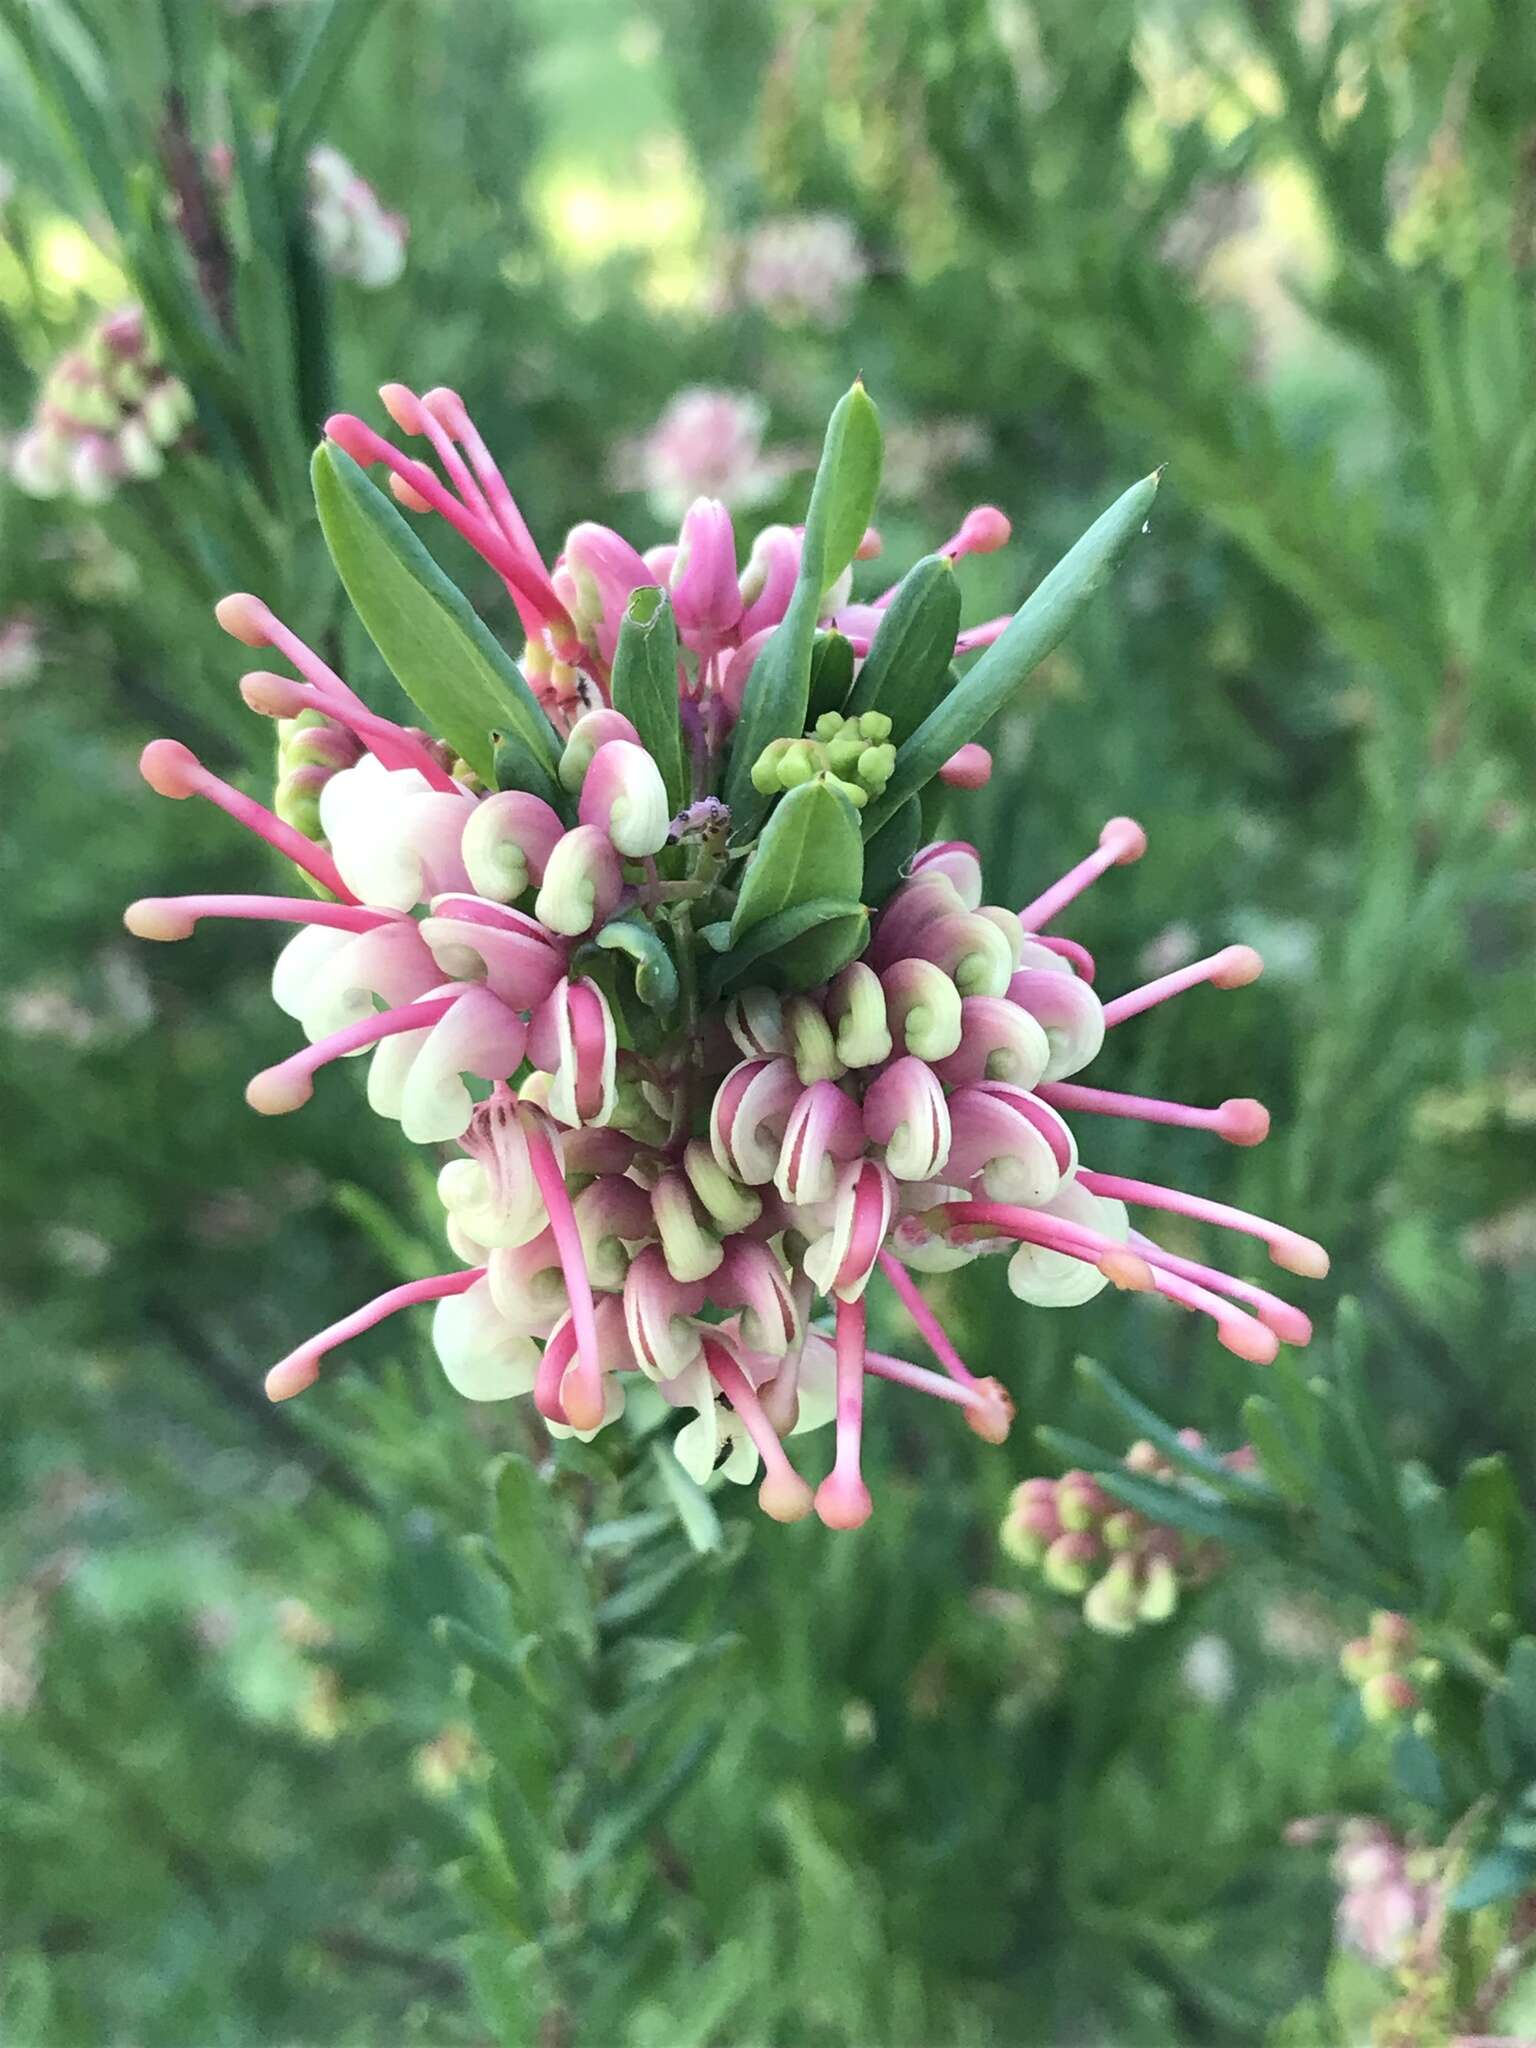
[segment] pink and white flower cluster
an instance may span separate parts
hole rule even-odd
[[[831,329],[845,324],[856,296],[869,274],[869,266],[853,224],[841,215],[822,213],[784,215],[758,224],[740,240],[731,268],[735,295],[780,327],[815,326]]]
[[[871,1512],[860,1461],[866,1379],[883,1378],[940,1397],[994,1442],[1010,1424],[1006,1390],[969,1372],[911,1277],[1003,1251],[1019,1299],[1057,1308],[1085,1301],[1111,1281],[1207,1315],[1230,1350],[1258,1362],[1311,1334],[1305,1317],[1259,1287],[1170,1252],[1131,1226],[1131,1210],[1164,1210],[1257,1237],[1292,1272],[1324,1272],[1321,1247],[1263,1219],[1161,1186],[1085,1168],[1068,1117],[1132,1116],[1256,1144],[1268,1117],[1249,1100],[1202,1109],[1082,1085],[1109,1032],[1187,989],[1251,982],[1259,958],[1237,945],[1104,1002],[1086,950],[1047,929],[1098,876],[1144,852],[1141,828],[1113,818],[1092,850],[1022,909],[988,903],[976,850],[957,840],[924,847],[874,913],[863,950],[816,987],[738,985],[711,997],[709,930],[731,911],[754,859],[718,795],[747,685],[795,590],[804,535],[770,526],[740,560],[730,512],[713,498],[688,506],[677,541],[642,556],[610,528],[580,524],[550,567],[458,397],[386,386],[384,402],[401,433],[427,441],[436,469],[350,415],[330,420],[327,435],[359,464],[384,467],[403,506],[444,516],[502,579],[526,635],[525,673],[561,742],[557,789],[489,788],[438,740],[381,719],[256,597],[224,599],[220,623],[296,672],[253,671],[242,687],[252,709],[283,720],[319,713],[366,750],[353,766],[330,766],[316,797],[322,844],[215,776],[174,740],[152,742],[142,772],[162,795],[209,799],[290,857],[325,897],[193,896],[136,903],[126,921],[140,937],[182,939],[206,916],[277,920],[301,927],[277,960],[272,991],[307,1043],[249,1084],[249,1102],[267,1115],[299,1108],[331,1061],[368,1054],[368,1102],[415,1144],[454,1146],[437,1180],[457,1269],[400,1287],[299,1346],[267,1376],[274,1400],[311,1387],[331,1350],[401,1307],[435,1302],[434,1343],[450,1382],[474,1400],[529,1394],[551,1431],[589,1437],[617,1418],[638,1379],[687,1416],[676,1451],[697,1478],[754,1479],[770,1516],[854,1527]],[[666,591],[677,628],[679,712],[692,798],[675,813],[661,766],[611,699],[614,660],[631,596],[650,586]],[[911,1317],[941,1371],[870,1350],[865,1298],[877,1275]],[[820,601],[861,659],[898,587],[858,604],[841,578]],[[665,984],[656,1020],[640,1029],[611,973],[615,947]],[[832,1467],[813,1492],[784,1443],[825,1421],[836,1427]],[[1007,519],[979,507],[944,548],[951,560],[1006,543]],[[957,651],[994,639],[1006,620],[961,634]],[[985,777],[984,757],[954,771],[961,783]]]
[[[47,373],[32,420],[10,450],[11,478],[30,495],[44,500],[68,495],[85,504],[104,503],[123,482],[156,477],[164,467],[165,454],[185,433],[195,410],[188,389],[163,366],[141,308],[129,306],[99,322],[81,346],[63,355]]]
[[[314,146],[307,159],[309,217],[322,263],[334,275],[352,280],[365,290],[382,290],[398,281],[405,267],[409,225],[405,215],[386,209],[372,186],[334,146]]]

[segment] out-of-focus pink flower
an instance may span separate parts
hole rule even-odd
[[[405,267],[409,225],[405,215],[385,209],[374,189],[339,151],[328,145],[316,145],[308,156],[309,216],[321,260],[333,275],[349,279],[365,290],[381,290],[397,282]]]
[[[763,446],[768,418],[767,404],[751,393],[698,385],[679,392],[653,427],[640,438],[621,445],[615,460],[615,478],[625,487],[642,489],[660,517],[680,520],[696,498],[716,498],[732,511],[750,509],[771,497],[785,477],[803,464],[800,455],[768,453]]]
[[[158,476],[167,451],[182,438],[193,417],[193,403],[185,385],[165,371],[141,309],[130,306],[99,321],[80,346],[59,358],[44,379],[31,420],[9,449],[11,479],[27,494],[42,499],[69,496],[84,504],[102,504],[124,483]]]
[[[840,215],[821,213],[786,216],[759,224],[741,242],[736,268],[739,297],[779,326],[811,325],[834,329],[846,322],[852,301],[868,275],[868,264],[851,223]]]

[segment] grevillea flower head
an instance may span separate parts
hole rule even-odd
[[[1038,1307],[1068,1307],[1113,1284],[1206,1316],[1227,1348],[1259,1364],[1311,1334],[1305,1315],[1254,1283],[1166,1250],[1136,1222],[1160,1210],[1257,1238],[1291,1272],[1321,1274],[1327,1258],[1311,1240],[1243,1211],[1082,1164],[1078,1136],[1102,1116],[1184,1126],[1246,1146],[1265,1136],[1266,1113],[1246,1099],[1204,1109],[1083,1084],[1119,1026],[1190,989],[1240,987],[1260,970],[1252,950],[1232,945],[1105,1002],[1085,948],[1051,929],[1084,889],[1146,848],[1141,828],[1122,818],[1028,905],[989,904],[980,855],[962,840],[918,846],[916,794],[935,774],[974,787],[990,765],[974,739],[1144,525],[1156,479],[1132,486],[1015,615],[962,630],[956,564],[1007,544],[1008,519],[988,506],[884,593],[854,601],[851,572],[880,551],[872,515],[881,434],[861,384],[836,409],[804,526],[739,537],[717,483],[682,498],[678,541],[642,556],[611,529],[583,522],[549,562],[459,397],[389,385],[381,395],[401,440],[425,443],[426,460],[351,414],[332,419],[314,469],[321,523],[364,625],[422,713],[427,731],[386,721],[256,596],[236,593],[217,608],[224,630],[284,666],[246,676],[245,701],[283,732],[278,800],[271,810],[167,739],[146,748],[142,773],[161,795],[210,801],[300,868],[308,893],[150,898],[126,913],[141,938],[184,939],[209,916],[297,926],[274,965],[273,996],[306,1041],[247,1089],[263,1115],[298,1109],[337,1059],[367,1058],[367,1100],[412,1143],[439,1147],[437,1187],[455,1268],[398,1287],[294,1349],[267,1377],[274,1400],[310,1388],[333,1350],[399,1309],[430,1301],[443,1370],[466,1399],[529,1398],[551,1432],[589,1437],[620,1422],[628,1390],[650,1384],[681,1417],[677,1454],[698,1479],[754,1480],[767,1513],[853,1528],[872,1511],[860,1457],[869,1380],[935,1396],[996,1444],[1013,1417],[1007,1389],[969,1370],[913,1277],[1005,1254],[1013,1294]],[[1162,1615],[1209,1562],[1072,1476],[1023,1488],[1009,1536],[1110,1630]],[[520,669],[435,571],[367,470],[382,470],[405,513],[441,515],[502,582],[526,644]],[[892,1300],[933,1354],[937,1370],[872,1347],[867,1318],[874,1298]],[[835,1447],[817,1487],[799,1473],[799,1439],[830,1423]],[[957,684],[954,656],[982,655]]]
[[[56,360],[44,379],[32,419],[10,450],[11,478],[30,495],[42,499],[69,496],[89,505],[104,502],[124,483],[156,477],[163,468],[166,453],[184,436],[194,413],[187,387],[164,369],[141,308],[129,306],[99,321],[81,345]]]

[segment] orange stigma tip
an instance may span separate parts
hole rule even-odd
[[[202,765],[188,747],[172,739],[159,739],[149,743],[141,753],[139,766],[142,777],[156,793],[177,801],[193,796],[197,779],[202,774]]]
[[[812,1510],[814,1499],[811,1487],[799,1475],[787,1472],[766,1476],[758,1491],[758,1505],[768,1517],[778,1522],[787,1524],[804,1519]]]
[[[1279,1340],[1274,1331],[1261,1323],[1235,1319],[1218,1326],[1218,1339],[1226,1349],[1249,1362],[1266,1365],[1272,1363],[1278,1352]]]
[[[131,934],[140,939],[161,942],[171,942],[183,940],[191,936],[197,919],[166,899],[141,899],[127,906],[123,914],[124,925]]]
[[[268,631],[269,609],[260,599],[248,592],[235,592],[222,597],[214,606],[215,617],[221,629],[234,638],[249,646],[260,647],[270,644]]]
[[[965,1413],[968,1426],[987,1443],[1000,1444],[1007,1440],[1015,1414],[1015,1406],[1006,1389],[995,1379],[985,1379],[977,1383],[978,1400],[967,1406]]]
[[[600,1380],[595,1388],[587,1383],[578,1363],[567,1370],[561,1385],[560,1398],[568,1425],[575,1431],[594,1431],[602,1427],[605,1414],[605,1402]]]
[[[1146,1261],[1138,1255],[1128,1250],[1118,1250],[1106,1254],[1098,1263],[1098,1270],[1115,1286],[1126,1291],[1150,1291],[1154,1285],[1152,1270]]]
[[[862,561],[879,558],[883,550],[883,539],[878,529],[869,526],[865,531],[855,552],[855,559]]]
[[[989,553],[998,551],[1008,544],[1012,531],[1010,519],[999,508],[991,506],[980,506],[972,510],[962,523],[961,533],[970,550],[976,553]]]
[[[319,1358],[311,1354],[300,1352],[291,1355],[274,1366],[267,1374],[264,1385],[268,1399],[275,1403],[291,1399],[314,1384],[319,1375]]]
[[[1144,854],[1148,844],[1146,832],[1135,820],[1121,816],[1107,821],[1100,834],[1099,846],[1112,852],[1115,864],[1129,864],[1139,860]]]
[[[1214,963],[1211,978],[1214,985],[1223,989],[1232,989],[1244,986],[1258,979],[1264,970],[1261,956],[1252,946],[1234,945],[1224,950]]]
[[[313,1092],[312,1083],[307,1074],[277,1066],[258,1073],[249,1082],[245,1091],[246,1102],[257,1113],[268,1116],[291,1113],[310,1101]]]
[[[242,698],[249,708],[261,715],[277,718],[289,718],[297,716],[307,708],[305,689],[301,683],[273,672],[253,671],[241,678],[240,687]]]
[[[1233,1098],[1221,1103],[1218,1113],[1220,1120],[1216,1127],[1219,1135],[1230,1143],[1246,1147],[1262,1143],[1270,1133],[1270,1114],[1263,1104],[1252,1098]]]
[[[817,1515],[827,1528],[850,1530],[861,1526],[869,1519],[873,1505],[870,1493],[860,1478],[844,1480],[835,1471],[817,1488],[813,1504]]]
[[[1326,1249],[1316,1242],[1296,1233],[1288,1233],[1270,1246],[1270,1255],[1273,1263],[1302,1277],[1318,1279],[1326,1277],[1330,1269],[1331,1259]]]
[[[421,513],[429,512],[431,508],[427,500],[412,486],[396,474],[391,474],[390,481],[391,493],[402,506],[411,511]]]
[[[391,382],[379,387],[379,397],[389,415],[401,432],[414,436],[421,433],[421,405],[416,395],[404,384]]]

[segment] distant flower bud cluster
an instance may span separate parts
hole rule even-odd
[[[185,386],[164,368],[140,307],[128,307],[100,321],[81,345],[60,357],[46,375],[31,422],[10,451],[12,479],[28,494],[41,499],[69,496],[84,504],[102,504],[124,483],[156,477],[163,469],[166,453],[183,436],[193,417],[193,403]]]
[[[1126,1635],[1142,1624],[1167,1621],[1177,1609],[1182,1592],[1206,1582],[1224,1561],[1220,1546],[1159,1524],[1121,1502],[1089,1472],[1071,1469],[1059,1479],[1031,1478],[1015,1489],[1000,1535],[1004,1548],[1017,1562],[1037,1571],[1051,1590],[1081,1598],[1084,1622],[1102,1634]],[[1194,1489],[1197,1482],[1163,1458],[1150,1442],[1133,1444],[1123,1460],[1126,1472]],[[1254,1453],[1246,1447],[1223,1456],[1222,1463],[1232,1470],[1252,1469]],[[1199,1432],[1184,1431],[1180,1439],[1193,1449],[1205,1448]]]
[[[1408,1675],[1415,1665],[1418,1652],[1417,1634],[1411,1622],[1401,1614],[1384,1610],[1372,1614],[1367,1635],[1347,1643],[1340,1655],[1340,1667],[1345,1678],[1357,1689],[1362,1709],[1370,1722],[1386,1723],[1396,1721],[1420,1705],[1420,1692]]]

